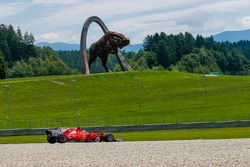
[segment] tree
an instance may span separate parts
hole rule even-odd
[[[11,70],[11,77],[29,77],[34,76],[33,71],[31,65],[28,64],[22,60],[21,61],[17,61],[14,66]]]
[[[132,68],[135,70],[144,70],[148,69],[148,68],[145,57],[141,57],[136,61],[138,62],[135,62],[131,63]]]
[[[39,57],[29,57],[28,60],[23,60],[15,62],[15,63],[11,69],[10,67],[10,77],[29,77],[36,76],[55,75],[59,75],[72,74],[76,72],[72,70],[59,58],[59,56],[52,49],[48,48],[36,48],[36,51],[39,55]]]
[[[182,60],[181,59],[184,54],[188,54],[186,53],[184,53],[185,39],[184,35],[181,33],[179,35],[175,37],[176,51],[176,61]]]
[[[20,41],[24,40],[23,39],[22,33],[20,27],[18,27],[16,33],[19,40]]]
[[[3,53],[0,51],[0,79],[2,79],[6,78],[6,66],[5,65]]]
[[[194,37],[192,36],[193,35],[187,32],[185,32],[185,38],[184,36],[185,40],[184,47],[184,52],[183,50],[184,54],[186,54],[191,53],[195,47],[195,42],[196,42]]]
[[[25,39],[23,39],[25,44],[28,45],[33,45],[35,41],[33,34],[29,33],[26,31],[23,38]]]
[[[237,72],[242,71],[248,70],[248,67],[249,63],[247,59],[238,51],[236,50],[234,50],[230,52],[227,55],[227,66],[226,70],[229,71]]]
[[[131,58],[129,62],[132,63],[132,62],[136,62],[137,66],[139,64],[142,64],[142,59],[141,58],[145,59],[143,61],[146,64],[142,66],[145,66],[146,68],[150,68],[150,69],[155,66],[157,66],[157,61],[156,54],[153,52],[152,51],[150,52],[142,50],[140,50],[136,55],[134,52],[134,54]],[[125,54],[126,56],[126,53]],[[140,60],[140,63],[139,62]]]
[[[205,38],[204,42],[205,48],[210,49],[214,49],[216,47],[217,43],[214,41],[213,36],[212,36]]]
[[[203,37],[201,35],[197,35],[196,37],[196,41],[195,45],[198,49],[199,48],[205,47],[205,42],[203,41],[205,41]]]
[[[194,52],[184,56],[181,60],[182,61],[179,61],[174,69],[178,69],[179,71],[183,71],[195,73],[208,73],[214,71],[221,71],[219,67],[216,62],[215,58],[212,55],[211,51],[208,50],[204,48],[200,49],[196,49]]]

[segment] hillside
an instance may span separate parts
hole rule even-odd
[[[227,31],[217,34],[216,34],[213,36],[215,40],[220,42],[225,41],[233,42],[237,42],[241,40],[250,40],[250,28],[249,30],[235,31]]]
[[[168,123],[200,121],[219,121],[245,119],[249,119],[250,114],[249,110],[250,106],[250,77],[232,76],[203,76],[195,74],[163,71],[147,71],[143,72],[131,72],[121,73],[99,74],[85,76],[81,75],[63,76],[36,77],[32,78],[12,79],[0,80],[0,100],[1,104],[0,111],[0,128],[9,128],[16,127],[20,128],[35,127],[71,126],[82,125],[106,125],[156,123]],[[8,117],[17,122],[5,122]]]

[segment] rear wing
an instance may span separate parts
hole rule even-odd
[[[60,128],[55,128],[57,129],[48,129],[44,132],[48,135],[51,136],[55,135],[60,134],[62,133]]]

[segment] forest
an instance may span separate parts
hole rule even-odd
[[[70,68],[61,60],[56,52],[49,48],[40,48],[33,45],[35,41],[34,37],[31,33],[25,32],[24,35],[18,26],[16,31],[12,25],[7,26],[2,24],[0,26],[0,78],[2,79],[12,77],[28,77],[35,76],[54,75],[71,74],[76,72]]]
[[[137,53],[133,52],[122,52],[125,57],[134,70],[161,70],[180,71],[205,74],[212,72],[231,73],[250,71],[250,41],[241,41],[232,43],[228,42],[216,42],[212,36],[208,37],[204,37],[200,35],[194,36],[187,32],[174,35],[172,34],[168,35],[163,32],[149,35],[145,38],[143,44],[144,48]],[[60,51],[56,52],[47,47],[41,48],[34,45],[35,40],[33,34],[26,32],[22,33],[19,27],[15,30],[11,24],[7,26],[2,24],[0,27],[0,78],[2,79],[12,77],[27,77],[53,75],[61,75],[81,73],[83,69],[83,60],[80,51]],[[108,67],[113,71],[119,71],[121,70],[115,55],[110,55],[108,62]],[[99,59],[91,67],[91,71],[94,73],[104,72]]]
[[[163,66],[164,69],[197,73],[222,72],[249,71],[250,63],[248,59],[250,51],[250,41],[241,41],[236,43],[224,42],[218,42],[214,41],[213,37],[202,37],[201,35],[197,35],[195,39],[191,33],[186,32],[175,35],[167,35],[164,33],[156,34],[146,37],[144,41],[144,50],[146,51],[145,56],[139,55],[137,59],[145,59],[146,65],[150,68],[157,66]]]

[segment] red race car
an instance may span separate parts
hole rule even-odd
[[[53,144],[57,142],[59,143],[63,143],[71,141],[75,141],[75,142],[79,141],[80,142],[101,142],[103,141],[108,142],[112,142],[117,141],[112,134],[105,134],[102,132],[88,132],[79,127],[77,128],[69,128],[65,130],[61,130],[60,128],[56,129],[52,129],[46,130],[47,138],[47,140],[48,142]]]

